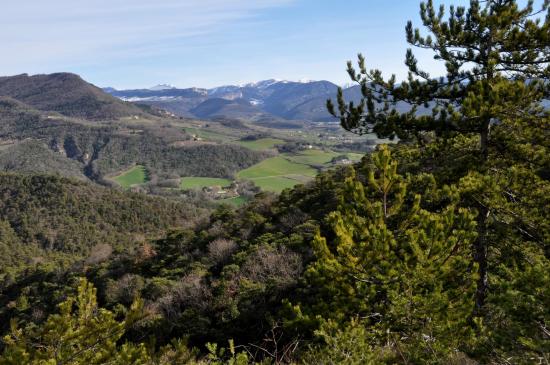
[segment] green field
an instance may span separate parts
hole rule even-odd
[[[322,165],[330,162],[332,158],[333,158],[342,154],[332,151],[312,150],[306,150],[302,151],[295,155],[288,156],[288,158],[295,162],[303,164],[312,165]]]
[[[362,154],[354,153],[342,153],[331,151],[325,151],[313,149],[311,150],[302,151],[295,155],[291,155],[287,156],[291,161],[298,163],[310,165],[325,165],[329,164],[333,158],[338,156],[345,155],[352,161],[359,161],[363,156]]]
[[[240,171],[237,176],[241,179],[251,180],[259,187],[263,190],[276,192],[280,192],[286,188],[291,188],[298,184],[307,182],[317,175],[319,168],[325,169],[334,166],[330,161],[337,156],[346,155],[351,161],[359,161],[364,155],[355,153],[341,153],[337,152],[312,149],[295,154],[284,154],[271,158],[265,160],[247,169]]]
[[[309,180],[317,174],[317,170],[307,165],[289,161],[285,156],[279,156],[267,159],[247,169],[243,170],[238,173],[239,178],[253,181],[258,186],[264,190],[279,192],[287,188],[293,187],[295,185]]]
[[[265,191],[271,191],[279,193],[287,188],[291,188],[298,184],[303,183],[310,179],[294,179],[290,176],[269,176],[267,177],[259,178],[251,180],[260,188]]]
[[[238,144],[247,148],[254,150],[263,150],[270,149],[274,148],[275,145],[286,143],[283,140],[274,138],[264,138],[260,139],[251,141],[238,141]]]
[[[200,189],[204,187],[217,186],[223,186],[221,187],[227,186],[231,184],[231,180],[219,178],[199,177],[185,177],[181,179],[181,188],[185,190],[190,189]]]
[[[124,188],[127,189],[133,186],[133,185],[137,185],[142,184],[146,182],[148,178],[147,176],[147,172],[144,166],[138,165],[126,171],[112,179]]]

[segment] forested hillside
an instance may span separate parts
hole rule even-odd
[[[365,58],[359,54],[357,69],[349,61],[348,74],[361,88],[361,102],[349,102],[341,88],[335,101],[327,101],[327,108],[347,131],[394,139],[394,143],[380,145],[359,162],[322,172],[312,181],[277,194],[261,193],[238,210],[222,204],[205,219],[188,226],[179,220],[190,215],[181,205],[95,188],[69,180],[38,176],[3,175],[0,233],[8,264],[17,264],[21,257],[8,254],[15,251],[34,258],[33,246],[21,240],[73,257],[72,266],[30,263],[23,272],[5,277],[0,287],[1,365],[8,364],[386,364],[545,364],[550,360],[550,116],[543,103],[550,98],[550,3],[519,5],[513,0],[471,1],[469,7],[436,8],[431,0],[419,6],[427,35],[409,23],[405,29],[410,45],[430,51],[445,64],[446,77],[434,78],[425,72],[410,49],[405,56],[410,78],[402,83],[367,68]],[[151,243],[135,245],[135,234],[172,227],[172,223],[179,226]],[[408,112],[399,111],[402,101],[414,106]],[[112,251],[100,245],[113,238]],[[431,113],[417,112],[430,106]]]
[[[161,198],[151,198],[141,194],[124,193],[90,184],[67,179],[41,175],[21,175],[0,173],[0,275],[2,287],[11,280],[9,275],[37,266],[55,267],[63,263],[70,264],[82,259],[89,259],[108,251],[107,258],[111,252],[119,252],[126,249],[134,249],[174,227],[193,226],[206,210],[189,203],[169,201]]]
[[[4,152],[0,151],[0,166],[5,171],[30,171],[56,173],[66,176],[80,177],[85,174],[90,180],[103,182],[106,175],[119,171],[137,164],[145,165],[153,174],[160,175],[230,177],[238,171],[253,165],[268,156],[264,153],[233,145],[210,144],[206,145],[174,146],[173,142],[187,142],[191,137],[180,129],[164,124],[149,126],[126,126],[122,124],[110,124],[90,125],[80,120],[65,118],[59,115],[47,115],[19,101],[5,97],[0,99],[0,139],[12,143],[30,139],[40,141],[33,144],[33,149],[47,147],[52,151],[44,151],[40,159],[31,159],[30,155],[22,156],[21,151],[29,152],[29,141],[21,146],[12,146],[10,156],[1,157]],[[62,160],[66,166],[59,166]],[[19,156],[11,163],[15,155]]]
[[[38,75],[30,76],[25,74],[9,77],[0,77],[0,96],[9,96],[42,111],[58,112],[66,116],[91,120],[110,120],[144,114],[140,108],[130,103],[124,102],[105,93],[100,89],[86,82],[76,75],[68,73],[58,73],[49,75]]]
[[[52,150],[49,147],[45,142],[38,140],[25,140],[12,143],[0,150],[0,171],[6,172],[23,173],[34,173],[55,174],[66,177],[70,177],[82,180],[87,180],[82,168],[82,164],[74,160],[68,159],[63,155]]]

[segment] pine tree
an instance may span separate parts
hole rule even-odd
[[[471,0],[469,8],[449,6],[449,16],[445,20],[445,7],[435,8],[432,0],[419,6],[423,24],[430,34],[425,36],[409,22],[406,27],[407,42],[413,46],[433,51],[435,59],[445,63],[446,77],[433,77],[421,68],[411,48],[406,51],[405,63],[409,70],[408,80],[398,84],[394,75],[386,80],[379,70],[367,70],[365,59],[360,53],[358,63],[359,71],[348,61],[348,72],[352,80],[361,85],[362,99],[358,104],[346,103],[340,88],[337,99],[338,114],[334,104],[329,100],[326,105],[332,114],[339,117],[343,128],[360,134],[375,132],[378,136],[423,142],[435,138],[448,138],[459,135],[478,136],[478,164],[483,175],[491,158],[489,150],[499,143],[491,134],[492,129],[505,121],[546,118],[549,112],[541,107],[541,100],[550,96],[550,86],[547,80],[550,76],[550,1],[546,0],[536,11],[532,0],[524,7],[520,7],[515,0]],[[493,212],[486,205],[478,204],[477,228],[478,232],[473,258],[477,265],[479,275],[476,298],[476,314],[481,312],[486,300],[488,279],[488,241],[490,234],[487,225]],[[405,104],[411,109],[403,113],[398,111]],[[421,112],[421,108],[429,108],[430,113]]]
[[[373,166],[369,167],[367,182],[363,184],[353,171],[346,180],[338,208],[328,216],[330,230],[325,236],[317,235],[314,240],[315,260],[309,267],[305,275],[312,290],[312,305],[302,307],[305,314],[343,323],[354,317],[360,317],[371,332],[379,333],[370,344],[374,347],[390,338],[405,338],[403,345],[411,352],[419,351],[418,358],[435,354],[425,349],[438,347],[437,354],[448,352],[469,336],[467,321],[474,306],[475,275],[470,269],[471,244],[475,239],[475,214],[458,206],[459,195],[456,187],[437,188],[432,177],[428,175],[402,177],[397,172],[397,163],[392,158],[388,147],[382,146],[372,157]],[[412,190],[415,186],[425,186],[426,198]],[[434,212],[425,208],[432,206],[438,207]]]
[[[128,343],[117,347],[117,342],[124,334],[127,329],[140,318],[142,302],[136,301],[123,321],[117,321],[113,312],[97,307],[96,290],[87,280],[82,279],[76,297],[70,297],[59,305],[60,313],[50,315],[45,323],[37,328],[31,327],[25,330],[17,328],[16,320],[12,321],[12,329],[10,334],[4,337],[6,348],[0,359],[0,364],[4,365],[35,364],[104,364],[108,363],[119,364],[147,364],[150,359],[143,344],[137,345]]]

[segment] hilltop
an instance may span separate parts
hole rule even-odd
[[[122,101],[104,92],[99,88],[82,80],[78,75],[67,73],[57,73],[48,75],[36,75],[30,76],[26,74],[4,77],[0,77],[0,96],[7,96],[29,105],[38,110],[48,112],[57,112],[65,116],[94,120],[109,120],[145,114],[140,108],[130,103]]]

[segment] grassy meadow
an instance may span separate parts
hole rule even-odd
[[[249,141],[238,141],[238,144],[244,147],[254,150],[265,150],[274,148],[276,144],[284,144],[285,142],[286,141],[280,139],[274,138],[263,138],[261,139]]]
[[[222,186],[222,187],[230,185],[232,181],[228,179],[219,178],[201,177],[185,177],[181,179],[181,185],[180,183],[181,188],[185,190],[192,189],[200,189],[204,187],[217,186]]]
[[[362,154],[354,153],[342,153],[331,151],[326,151],[314,149],[302,151],[294,155],[287,156],[291,161],[302,164],[311,165],[330,165],[333,158],[344,155],[352,161],[359,161],[363,156]]]
[[[237,176],[241,179],[251,180],[258,186],[264,190],[278,192],[302,182],[307,181],[317,174],[317,170],[308,165],[298,163],[291,161],[285,156],[277,156],[265,160],[247,169],[240,171]]]
[[[138,165],[122,173],[117,176],[113,177],[113,180],[119,184],[119,185],[125,189],[128,189],[133,186],[145,183],[148,179],[147,172],[144,166]]]

